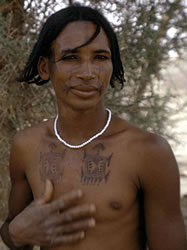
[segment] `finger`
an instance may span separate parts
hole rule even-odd
[[[78,200],[82,197],[82,191],[80,190],[75,190],[73,191],[72,191],[63,195],[62,197],[54,201],[49,205],[49,210],[50,208],[51,212],[58,212],[63,209],[65,209],[72,205],[73,205],[74,202]]]
[[[85,204],[83,205],[79,205],[73,208],[68,209],[68,210],[61,213],[58,217],[58,218],[57,222],[63,224],[61,223],[68,222],[69,222],[73,220],[82,218],[83,217],[87,217],[94,214],[96,210],[96,208],[94,204]]]
[[[41,197],[35,201],[35,204],[40,205],[47,203],[52,200],[53,195],[54,191],[54,188],[52,182],[48,179],[46,179],[45,186],[43,193]]]
[[[77,232],[70,235],[65,235],[57,236],[54,242],[54,245],[58,246],[59,245],[63,244],[74,243],[79,241],[85,237],[85,234],[82,230],[81,232]]]
[[[67,233],[72,233],[78,231],[83,231],[88,229],[91,228],[95,227],[95,225],[96,223],[94,218],[89,218],[91,219],[86,219],[79,221],[74,222],[65,224],[63,226],[56,228],[55,233],[57,235]]]

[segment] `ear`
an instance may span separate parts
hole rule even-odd
[[[37,67],[40,77],[44,80],[49,80],[50,78],[49,63],[49,59],[46,57],[40,56],[39,60],[38,61]]]

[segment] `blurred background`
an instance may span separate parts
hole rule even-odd
[[[181,206],[187,228],[187,79],[187,0],[108,0],[87,0],[83,1],[61,0],[0,0],[0,225],[7,215],[7,205],[10,182],[7,168],[11,143],[16,132],[41,121],[56,116],[55,95],[50,83],[43,86],[38,86],[21,83],[17,83],[16,79],[21,71],[40,30],[42,25],[48,16],[62,8],[77,3],[92,6],[100,10],[109,19],[117,34],[121,50],[122,61],[124,65],[126,82],[122,91],[117,84],[115,89],[109,88],[105,99],[106,105],[112,109],[113,113],[118,114],[132,123],[144,129],[160,134],[168,140],[178,161],[181,179]],[[0,239],[0,249],[6,249]]]

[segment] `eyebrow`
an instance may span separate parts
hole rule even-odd
[[[111,54],[110,50],[102,49],[98,49],[100,50],[95,50],[94,53],[102,53]]]
[[[69,49],[65,49],[61,50],[61,54],[75,53],[79,52],[78,51],[78,49],[77,48],[71,49],[67,48]]]
[[[70,48],[61,50],[61,54],[78,53],[79,49],[78,48],[72,49],[68,49]],[[105,53],[110,55],[111,54],[110,50],[102,49],[97,49],[99,50],[95,50],[94,53]]]

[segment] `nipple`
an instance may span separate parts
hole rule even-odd
[[[110,202],[110,206],[114,209],[117,210],[121,209],[122,206],[121,203],[115,201],[111,201],[113,202]]]

